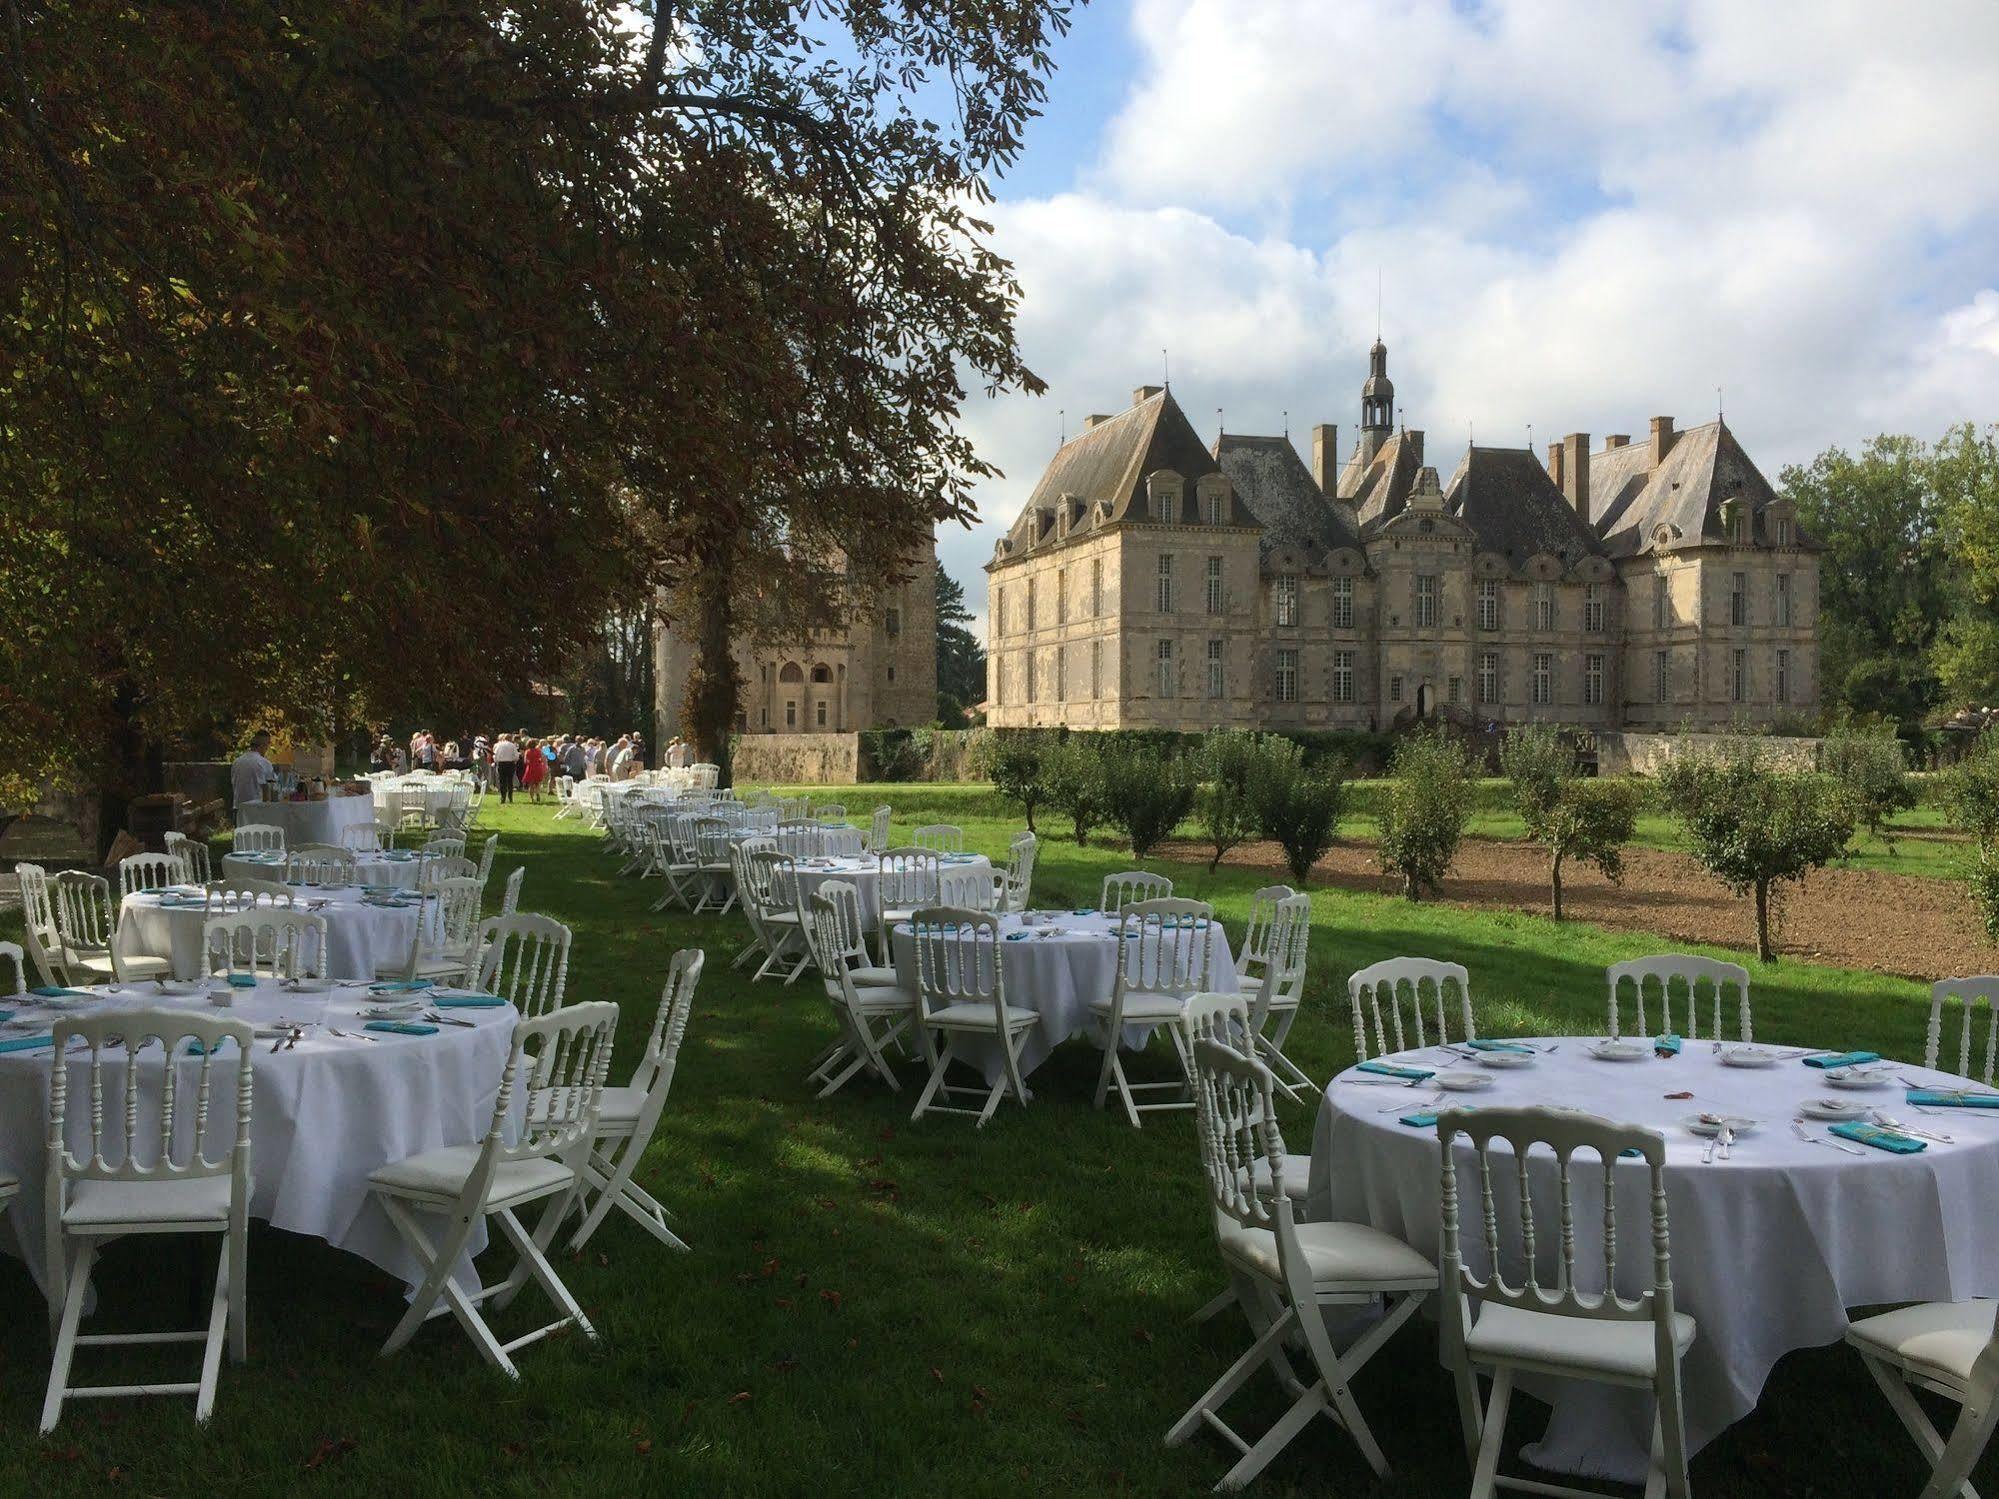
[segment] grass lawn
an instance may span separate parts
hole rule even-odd
[[[485,1371],[454,1324],[432,1324],[399,1356],[377,1357],[402,1301],[383,1274],[318,1242],[256,1229],[251,1250],[249,1364],[225,1369],[213,1428],[195,1429],[188,1399],[75,1404],[52,1440],[34,1436],[48,1353],[41,1306],[19,1263],[0,1260],[0,1493],[254,1493],[835,1495],[1202,1494],[1229,1465],[1216,1439],[1165,1450],[1162,1433],[1247,1340],[1230,1319],[1187,1325],[1221,1281],[1196,1174],[1190,1115],[1152,1116],[1141,1132],[1089,1107],[1098,1053],[1074,1041],[1031,1078],[1036,1100],[975,1133],[965,1118],[907,1119],[915,1095],[857,1083],[827,1102],[812,1102],[801,1076],[835,1030],[816,982],[751,987],[729,970],[741,920],[649,914],[658,886],[617,879],[595,836],[526,804],[498,814],[500,874],[526,863],[525,904],[576,929],[569,994],[624,1005],[616,1079],[635,1062],[672,949],[704,945],[710,960],[665,1121],[648,1160],[651,1187],[676,1210],[694,1253],[676,1257],[618,1218],[564,1272],[603,1339],[558,1338],[523,1351],[518,1385]],[[1604,964],[1657,949],[1646,937],[1368,896],[1316,893],[1310,994],[1290,1050],[1320,1080],[1352,1059],[1344,984],[1351,969],[1398,952],[1447,956],[1466,963],[1489,1032],[1584,1030],[1602,1025]],[[1695,1459],[1695,1490],[1704,1495],[1913,1495],[1924,1469],[1855,1358],[1836,1346],[1785,1360],[1757,1412]],[[1270,1468],[1257,1493],[1395,1496],[1461,1495],[1470,1485],[1432,1327],[1418,1319],[1370,1367],[1356,1391],[1396,1471],[1377,1483],[1342,1434],[1320,1422]],[[1894,1056],[1921,1056],[1926,1000],[1914,983],[1789,962],[1753,970],[1758,1039],[1867,1045]],[[98,1275],[111,1325],[187,1325],[188,1259],[129,1240],[111,1249]],[[958,821],[976,848],[998,854],[1019,820],[982,789],[890,785],[847,796],[855,820],[886,799],[901,833],[918,821]],[[1036,904],[1083,904],[1129,856],[1044,836]],[[1173,864],[1179,892],[1211,900],[1237,933],[1255,876]],[[153,1357],[118,1349],[79,1360],[82,1378],[145,1377]],[[1284,1406],[1275,1387],[1255,1383],[1231,1412],[1257,1431]],[[529,1295],[498,1321],[503,1338],[542,1319]],[[1282,1120],[1294,1149],[1310,1145],[1312,1114],[1301,1107]],[[1539,1407],[1519,1400],[1515,1439],[1539,1430]],[[1164,1076],[1163,1050],[1134,1071]]]

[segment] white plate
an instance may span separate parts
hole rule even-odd
[[[1478,1052],[1478,1061],[1485,1067],[1499,1069],[1510,1069],[1531,1066],[1536,1061],[1536,1057],[1530,1053],[1487,1051]]]
[[[1743,1045],[1723,1048],[1720,1055],[1724,1065],[1748,1068],[1759,1068],[1773,1066],[1779,1060],[1775,1052],[1756,1047]]]
[[[288,985],[290,992],[305,994],[323,994],[331,991],[332,981],[324,978],[307,978],[293,981]]]
[[[371,1003],[364,1006],[364,1011],[370,1019],[400,1019],[416,1015],[424,1007],[425,1001],[403,1001],[391,1003]]]
[[[1891,1073],[1888,1067],[1876,1064],[1870,1064],[1865,1066],[1824,1070],[1823,1075],[1825,1082],[1834,1087],[1858,1090],[1880,1087],[1890,1081]]]
[[[1487,1073],[1465,1070],[1438,1072],[1430,1081],[1437,1087],[1446,1091],[1459,1092],[1478,1091],[1492,1086],[1494,1079]]]
[[[1833,1098],[1810,1098],[1799,1104],[1799,1112],[1810,1118],[1834,1121],[1845,1121],[1863,1118],[1868,1111],[1866,1106],[1857,1102]]]
[[[1752,1132],[1758,1127],[1759,1121],[1743,1116],[1728,1115],[1724,1116],[1708,1113],[1685,1116],[1679,1123],[1690,1132],[1701,1137],[1713,1137],[1719,1134],[1723,1121],[1732,1126],[1735,1136],[1740,1137]]]
[[[1588,1048],[1589,1054],[1600,1060],[1620,1062],[1633,1062],[1645,1059],[1652,1053],[1652,1047],[1648,1044],[1619,1039],[1599,1041]]]

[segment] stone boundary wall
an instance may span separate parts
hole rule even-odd
[[[1653,774],[1676,753],[1711,750],[1735,741],[1736,735],[1685,733],[1676,734],[1599,730],[1595,735],[1599,775]],[[1810,770],[1816,768],[1821,741],[1817,738],[1764,736],[1753,736],[1753,742],[1764,752],[1770,765],[1787,770]]]
[[[857,733],[817,733],[809,734],[745,734],[734,739],[732,773],[737,783],[793,785],[812,784],[852,784],[859,779],[860,741]]]

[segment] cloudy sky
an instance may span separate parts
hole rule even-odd
[[[1022,277],[1022,345],[1050,394],[970,402],[968,427],[1006,476],[981,493],[982,525],[939,531],[940,557],[984,616],[984,563],[1056,445],[1089,412],[1121,410],[1134,386],[1157,381],[1167,348],[1174,392],[1200,431],[1276,432],[1334,420],[1350,448],[1377,302],[1404,424],[1428,432],[1428,452],[1446,476],[1471,429],[1480,442],[1542,445],[1568,431],[1643,433],[1649,415],[1708,420],[1721,386],[1728,420],[1773,480],[1781,464],[1888,429],[1933,436],[1960,419],[1999,420],[1999,5],[1989,0],[1912,0],[1896,7],[1828,0],[1603,4],[1596,0],[1096,0],[1059,47],[1049,106],[999,193],[998,244]]]

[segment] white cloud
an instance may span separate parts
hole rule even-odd
[[[1690,0],[1665,8],[1518,0],[1471,6],[1397,0],[1136,0],[1131,22],[1142,66],[1074,195],[997,205],[998,241],[1023,278],[1022,344],[1052,395],[982,404],[967,415],[973,435],[1008,477],[985,487],[978,532],[940,537],[944,558],[979,608],[992,540],[1011,520],[1055,445],[1060,407],[1073,433],[1087,411],[1120,409],[1132,385],[1157,380],[1160,347],[1171,348],[1174,391],[1206,437],[1221,405],[1232,430],[1277,431],[1288,406],[1293,434],[1334,419],[1349,443],[1381,275],[1392,370],[1406,423],[1429,430],[1431,461],[1448,471],[1472,422],[1482,442],[1547,441],[1569,430],[1640,432],[1652,413],[1704,421],[1723,385],[1730,419],[1766,470],[1887,428],[1934,435],[1954,421],[1999,417],[1999,290],[1992,287],[1999,189],[1989,144],[1999,137],[1999,7],[1971,0],[1884,11],[1873,5]]]

